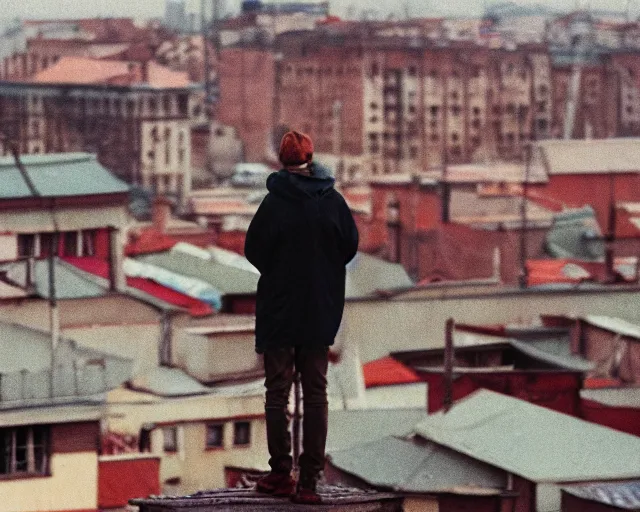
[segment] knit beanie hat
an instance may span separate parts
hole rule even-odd
[[[283,165],[288,166],[297,166],[302,165],[311,161],[313,156],[314,147],[311,138],[305,134],[295,131],[289,131],[282,138],[279,151],[279,158]]]

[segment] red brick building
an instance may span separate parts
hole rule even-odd
[[[244,144],[244,161],[263,161],[269,156],[273,137],[275,98],[274,90],[276,77],[275,56],[270,49],[258,46],[226,47],[220,53],[220,88],[221,100],[218,106],[217,116],[221,123],[233,126]]]

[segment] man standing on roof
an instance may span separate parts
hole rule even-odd
[[[270,472],[257,483],[257,491],[279,496],[290,496],[296,503],[318,503],[322,500],[316,491],[316,484],[324,465],[328,418],[327,389],[328,347],[333,344],[342,318],[345,298],[345,266],[355,256],[358,245],[358,232],[350,211],[343,197],[334,188],[335,181],[327,169],[312,161],[313,143],[307,135],[291,130],[282,137],[279,156],[284,168],[266,178],[268,192],[250,224],[245,240],[245,256],[262,273],[258,284],[256,314],[256,352],[264,354],[266,398],[265,409]],[[292,462],[288,414],[288,402],[295,369],[301,376],[304,412],[303,419],[303,452],[299,459],[300,477],[297,486],[291,476]]]

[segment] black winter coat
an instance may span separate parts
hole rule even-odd
[[[358,232],[350,211],[343,197],[334,188],[334,180],[324,168],[316,164],[311,164],[313,175],[309,177],[281,170],[267,177],[267,193],[249,227],[245,243],[245,256],[261,273],[258,285],[256,311],[256,352],[261,353],[272,348],[300,345],[328,346],[333,344],[342,318],[345,298],[345,265],[355,256],[358,245]]]

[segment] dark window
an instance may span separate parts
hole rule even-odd
[[[371,110],[376,110],[378,108],[378,104],[375,102],[371,102],[370,105],[369,104]]]
[[[224,443],[224,424],[211,424],[206,426],[206,448],[214,448],[223,447]]]
[[[451,92],[451,97],[454,101],[458,100],[459,96],[459,93],[455,90]]]
[[[473,113],[475,116],[479,116],[481,112],[480,108],[478,107],[473,107]]]
[[[451,108],[451,112],[453,116],[459,116],[459,115],[461,111],[461,107],[458,105],[453,105]]]
[[[52,244],[54,240],[53,233],[42,233],[38,236],[40,236],[40,250],[38,256],[43,257],[50,256],[52,248]]]
[[[409,148],[409,154],[410,158],[417,158],[418,154],[418,148],[412,146],[412,147]]]
[[[188,108],[189,98],[187,94],[180,94],[177,98],[179,114],[182,116],[186,116],[188,112]]]
[[[63,256],[72,257],[77,256],[78,248],[78,233],[74,231],[72,232],[63,232],[63,248],[64,252]]]
[[[19,234],[17,239],[18,251],[18,256],[19,258],[36,256],[35,251],[35,235],[31,234]]]
[[[438,106],[435,105],[430,107],[430,112],[432,117],[437,117],[439,112],[439,106]]]
[[[416,107],[413,105],[409,105],[408,108],[408,112],[412,114],[416,112]]]
[[[408,71],[409,76],[416,76],[417,72],[417,70],[415,66],[409,66]]]
[[[21,474],[46,475],[49,471],[48,463],[49,457],[49,426],[27,426],[23,427],[0,429],[0,474],[4,475]]]
[[[250,422],[246,421],[242,421],[234,423],[234,445],[239,446],[249,445],[251,436],[251,426]]]
[[[546,119],[538,119],[537,122],[537,126],[538,130],[543,132],[547,130],[548,123]]]
[[[380,73],[379,67],[377,63],[373,63],[371,67],[371,76],[378,76]]]
[[[163,435],[163,450],[166,452],[176,452],[178,449],[178,443],[177,426],[172,426],[170,427],[165,427],[162,429]]]
[[[459,136],[458,133],[454,132],[451,134],[451,138],[453,142],[457,142],[459,140]]]

